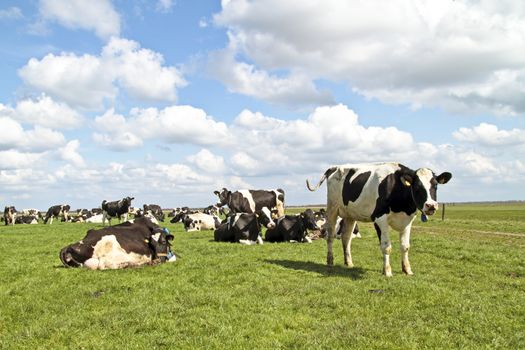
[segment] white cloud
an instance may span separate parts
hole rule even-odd
[[[110,0],[92,0],[88,2],[81,0],[40,0],[39,7],[40,14],[44,20],[55,21],[64,26],[71,29],[76,29],[93,30],[97,36],[103,39],[107,39],[113,36],[118,36],[120,33],[120,16],[115,10]]]
[[[77,152],[81,143],[77,140],[73,140],[68,142],[65,146],[59,149],[58,152],[61,158],[66,161],[71,163],[77,167],[85,167],[85,163],[83,157]]]
[[[416,108],[423,106],[438,107],[461,113],[474,113],[487,112],[508,115],[525,114],[525,103],[521,97],[525,92],[525,51],[521,49],[525,44],[525,27],[523,5],[510,1],[417,1],[413,0],[349,2],[334,0],[304,2],[300,0],[283,1],[273,0],[248,1],[242,0],[224,1],[222,11],[213,18],[216,24],[227,28],[229,36],[228,50],[234,50],[229,54],[239,60],[232,67],[247,67],[243,73],[220,76],[229,87],[236,76],[265,76],[266,72],[303,72],[310,80],[323,79],[337,82],[346,81],[357,92],[367,97],[395,104],[409,104]],[[248,94],[253,93],[238,82],[236,91]]]
[[[8,19],[13,20],[19,19],[24,17],[20,8],[13,6],[6,9],[0,9],[0,20]]]
[[[173,0],[158,0],[157,3],[156,7],[157,11],[164,12],[168,12],[172,9],[173,5],[174,5]]]
[[[71,53],[61,53],[60,55],[48,54],[41,59],[31,58],[25,66],[20,69],[18,73],[27,85],[37,90],[45,93],[71,106],[89,109],[99,109],[103,107],[105,101],[114,102],[120,89],[124,90],[132,97],[142,101],[164,101],[175,102],[177,98],[176,90],[186,84],[181,74],[175,67],[163,66],[163,56],[153,51],[141,48],[137,42],[131,40],[112,38],[103,49],[100,57],[86,54],[81,56]]]
[[[65,137],[61,133],[44,127],[36,126],[32,129],[26,130],[16,121],[8,117],[4,117],[0,116],[0,150],[8,150],[15,149],[21,151],[27,151],[36,152],[55,149],[65,143]]]
[[[43,162],[43,154],[36,153],[20,152],[16,150],[0,150],[0,184],[9,184],[13,179],[4,170],[11,170],[15,169],[21,171],[24,169],[29,169],[33,168],[37,164]]]
[[[474,128],[461,128],[453,133],[454,138],[460,141],[477,144],[489,147],[498,146],[506,146],[525,145],[525,130],[515,128],[511,130],[499,130],[496,125],[486,123],[482,123]]]
[[[206,173],[222,173],[226,170],[226,166],[223,157],[215,155],[207,149],[201,149],[198,153],[192,155],[187,158],[189,162],[194,164],[200,170]]]
[[[229,143],[231,136],[225,123],[216,121],[203,110],[189,106],[172,106],[159,110],[155,108],[141,109],[137,108],[132,109],[128,118],[121,115],[115,114],[113,110],[109,110],[103,115],[95,118],[95,127],[101,132],[94,135],[95,141],[103,146],[111,147],[118,143],[120,150],[139,147],[144,139],[168,143],[206,145],[224,145]]]

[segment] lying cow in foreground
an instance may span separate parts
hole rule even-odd
[[[142,217],[129,222],[125,222],[117,225],[96,230],[90,229],[83,239],[62,249],[60,253],[60,258],[65,267],[86,267],[90,269],[115,269],[139,266],[160,262],[175,261],[177,257],[172,253],[170,241],[174,238],[168,231],[152,223],[148,218]]]
[[[425,221],[427,215],[433,215],[438,208],[436,200],[437,185],[447,183],[452,177],[451,173],[445,172],[437,176],[429,168],[421,168],[415,171],[398,163],[384,163],[380,164],[345,165],[328,168],[316,186],[312,188],[307,179],[307,186],[310,191],[315,191],[327,179],[327,265],[333,265],[333,253],[332,248],[336,222],[339,215],[345,221],[344,230],[342,234],[342,241],[345,265],[352,267],[351,249],[352,231],[358,221],[373,222],[380,241],[381,250],[383,254],[383,273],[388,277],[393,276],[390,264],[391,244],[389,232],[389,226],[400,233],[402,264],[402,270],[409,275],[413,275],[408,257],[408,252],[410,245],[410,238],[411,226],[418,210],[421,211],[422,220]]]
[[[308,236],[308,230],[318,230],[319,228],[316,224],[314,213],[311,209],[308,209],[298,215],[285,215],[276,220],[276,228],[266,230],[265,240],[269,242],[306,242],[311,243],[311,240]]]
[[[252,213],[241,213],[237,214],[234,214],[226,218],[214,232],[214,241],[238,243],[249,245],[256,244],[264,244],[261,235],[261,223],[259,220],[257,215]]]
[[[110,226],[111,224],[111,218],[115,217],[119,219],[120,222],[127,221],[128,217],[128,213],[130,209],[132,200],[135,198],[127,196],[121,200],[117,201],[108,202],[104,199],[101,205],[103,217],[103,225],[107,219]]]

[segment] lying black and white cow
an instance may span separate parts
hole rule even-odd
[[[83,239],[62,249],[59,254],[62,262],[66,267],[86,267],[90,269],[115,269],[138,266],[160,262],[175,261],[176,257],[171,251],[171,243],[173,236],[167,230],[153,224],[149,219],[142,217],[129,222],[125,222],[117,225],[96,230],[90,229]]]
[[[50,218],[50,224],[54,223],[53,222],[53,219],[58,219],[60,215],[61,217],[62,215],[62,220],[67,222],[69,219],[69,214],[70,206],[66,204],[61,204],[63,205],[55,205],[50,207],[47,212],[44,218],[44,225],[45,223],[46,225]]]
[[[213,191],[218,197],[219,201],[217,204],[218,208],[227,205],[232,213],[255,213],[260,212],[263,208],[267,208],[271,211],[273,208],[277,208],[277,216],[279,217],[284,215],[284,192],[282,189],[272,190],[241,190],[232,192],[224,188],[220,191]]]
[[[5,225],[10,225],[8,224],[15,225],[16,215],[17,212],[14,206],[5,206],[4,210],[4,214],[3,216]]]
[[[308,229],[313,230],[318,230],[319,228],[316,224],[314,213],[311,209],[308,209],[298,215],[285,215],[277,219],[276,226],[275,228],[266,230],[265,240],[269,242],[306,242],[311,243],[311,240],[308,236]]]
[[[15,219],[15,223],[18,224],[38,224],[38,216],[36,215],[17,215]]]
[[[127,221],[128,217],[128,213],[131,206],[131,203],[134,198],[129,196],[117,201],[108,202],[104,199],[101,205],[103,217],[103,223],[104,225],[107,219],[110,226],[111,224],[111,218],[115,217],[119,219],[120,222]]]
[[[186,231],[189,232],[194,231],[209,230],[213,230],[217,228],[220,224],[220,219],[215,215],[211,215],[199,212],[194,213],[180,212],[169,221],[172,223],[182,222]]]
[[[438,208],[436,200],[437,185],[447,183],[452,177],[451,173],[445,172],[437,176],[428,168],[413,170],[403,165],[396,163],[383,163],[379,164],[344,165],[331,167],[324,173],[317,185],[313,189],[307,179],[307,186],[310,191],[315,191],[327,179],[327,265],[333,265],[333,253],[332,248],[336,222],[338,216],[342,217],[346,223],[342,238],[345,265],[352,267],[351,249],[352,231],[357,221],[374,222],[374,226],[380,239],[383,256],[383,271],[387,277],[393,276],[390,264],[391,246],[389,226],[400,233],[400,245],[402,260],[402,270],[409,275],[413,274],[408,257],[410,241],[411,226],[418,210],[422,212],[421,217],[425,221],[427,215],[433,215]]]
[[[156,219],[163,222],[165,218],[165,215],[161,207],[161,206],[154,204],[144,204],[143,207],[143,211],[146,213],[150,212]]]
[[[237,213],[239,214],[234,214],[226,218],[214,232],[214,240],[222,242],[235,242],[248,245],[257,244],[263,244],[260,230],[261,228],[257,215],[252,213]]]

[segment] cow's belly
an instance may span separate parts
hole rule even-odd
[[[133,266],[140,266],[149,263],[151,260],[151,256],[144,255],[131,252],[129,253],[122,248],[114,235],[109,235],[103,237],[94,247],[93,256],[84,262],[84,266],[90,269],[98,269],[102,270],[107,269],[116,269]]]

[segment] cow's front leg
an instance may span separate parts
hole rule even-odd
[[[327,222],[325,226],[326,230],[327,248],[327,266],[333,266],[334,259],[333,256],[333,241],[335,237],[335,227],[337,219],[337,213],[335,210],[331,210],[327,209]]]
[[[344,257],[344,264],[349,267],[354,267],[351,254],[351,242],[353,238],[352,233],[356,224],[356,221],[351,221],[346,219],[342,221],[343,228],[342,226],[342,233],[341,237],[343,249]]]
[[[390,263],[390,257],[392,248],[390,239],[389,234],[389,227],[387,217],[388,216],[384,215],[374,221],[377,226],[376,229],[378,228],[380,232],[380,243],[381,249],[383,256],[383,272],[386,277],[392,277],[392,271]]]
[[[400,234],[400,246],[402,262],[402,270],[405,274],[409,275],[413,275],[409,261],[408,254],[408,253],[410,246],[410,241],[411,225],[408,225]]]

